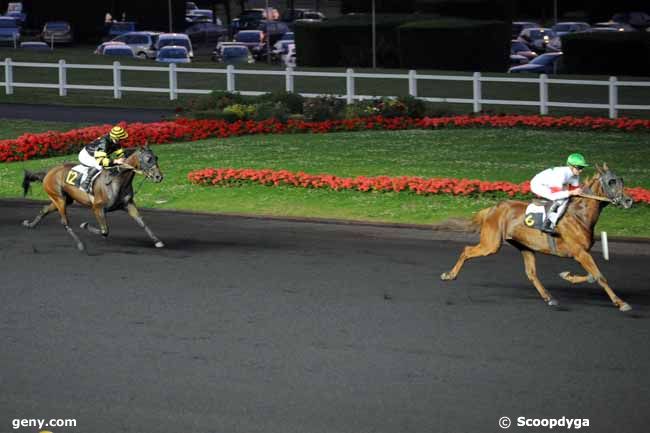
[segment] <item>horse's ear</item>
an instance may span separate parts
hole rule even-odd
[[[596,170],[598,174],[602,175],[603,173],[603,171],[601,167],[596,163],[597,164],[594,164]]]
[[[603,171],[609,171],[609,169],[606,162],[604,162],[602,167]]]

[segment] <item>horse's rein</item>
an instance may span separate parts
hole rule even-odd
[[[122,167],[128,170],[131,170],[135,172],[133,173],[140,174],[141,174],[147,177],[146,175],[143,171],[136,168],[127,163],[123,163],[118,166],[121,167]]]
[[[594,195],[588,194],[586,194],[582,193],[584,194],[579,194],[578,197],[581,197],[595,200],[600,201],[606,202],[613,203],[613,201],[607,197]]]

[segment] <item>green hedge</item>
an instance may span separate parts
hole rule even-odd
[[[320,23],[298,23],[295,27],[296,45],[300,47],[298,55],[300,66],[325,67],[337,66],[352,67],[372,67],[372,43],[371,16],[367,14],[356,14],[341,17]],[[376,42],[377,64],[382,67],[395,68],[399,67],[399,51],[398,30],[399,26],[414,20],[414,15],[398,15],[376,14]]]
[[[568,73],[585,74],[600,74],[624,76],[650,76],[650,32],[614,32],[612,33],[587,33],[571,34],[562,38],[564,67]]]
[[[510,22],[486,21],[452,18],[441,18],[434,15],[376,15],[376,44],[377,66],[387,68],[421,68],[503,72],[508,68],[510,32]],[[355,14],[321,23],[296,24],[296,46],[300,46],[299,61],[300,66],[323,67],[341,66],[346,67],[371,67],[372,63],[371,17],[366,14]]]
[[[442,19],[415,22],[402,25],[399,29],[400,63],[402,68],[425,69],[434,69],[502,72],[507,70],[509,61],[510,27],[510,22],[469,20],[463,19],[446,18]]]

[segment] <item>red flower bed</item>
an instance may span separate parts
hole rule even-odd
[[[339,131],[429,129],[448,127],[522,127],[589,130],[650,131],[650,120],[640,120],[623,118],[613,119],[590,117],[556,117],[533,115],[529,116],[517,115],[466,115],[460,116],[416,119],[407,117],[385,118],[381,116],[341,120],[332,120],[320,122],[310,122],[299,120],[290,120],[284,124],[273,119],[261,121],[240,121],[229,123],[222,120],[200,120],[180,119],[162,122],[121,124],[129,131],[129,137],[124,146],[131,147],[147,143],[158,144],[182,141],[193,141],[211,138],[221,138],[249,134],[294,133],[323,133]],[[67,154],[79,151],[83,145],[108,131],[112,125],[101,125],[77,129],[66,132],[49,132],[37,134],[24,134],[16,139],[0,140],[0,162],[27,160],[35,158]]]
[[[345,190],[389,192],[399,192],[404,191],[413,192],[419,195],[436,194],[470,195],[484,193],[504,193],[511,197],[518,195],[522,196],[530,194],[530,186],[528,181],[518,184],[500,181],[492,182],[476,180],[447,178],[427,178],[403,176],[399,177],[392,177],[384,176],[347,178],[324,174],[320,175],[313,175],[302,172],[295,173],[287,171],[223,168],[208,168],[190,172],[187,177],[190,182],[199,185],[228,185],[249,182],[270,186],[278,186],[282,185],[306,188]],[[640,188],[627,188],[626,193],[637,202],[650,203],[650,191]]]

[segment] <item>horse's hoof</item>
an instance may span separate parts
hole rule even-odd
[[[155,247],[158,248],[162,248],[164,247],[164,243],[161,241],[159,241],[155,243]]]
[[[556,299],[552,298],[546,301],[546,302],[548,306],[558,306],[559,304],[559,303]]]
[[[587,282],[590,283],[595,283],[596,281],[596,280],[590,273],[587,278]]]
[[[77,245],[77,249],[81,252],[83,252],[85,249],[85,247],[83,243],[78,243]]]
[[[623,303],[619,305],[619,310],[623,312],[626,312],[632,310],[632,308],[628,303],[624,302]]]
[[[444,281],[448,281],[454,279],[451,276],[451,274],[447,272],[445,272],[440,275],[440,279]]]
[[[566,271],[559,273],[559,275],[560,277],[566,280],[567,280],[570,275],[570,272]]]
[[[32,228],[32,226],[30,224],[29,220],[25,220],[22,222],[22,226],[26,227],[27,228]]]
[[[88,222],[83,222],[80,224],[80,228],[82,229],[86,229],[88,226]]]

